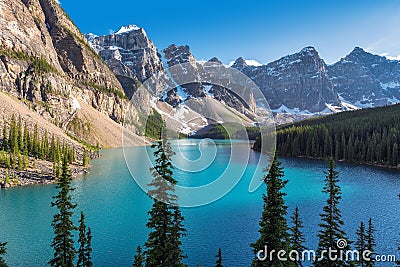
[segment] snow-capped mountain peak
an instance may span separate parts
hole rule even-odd
[[[230,61],[228,65],[229,66],[233,67],[235,64],[235,67],[240,68],[242,68],[246,66],[254,66],[259,67],[257,66],[262,66],[262,64],[256,60],[252,59],[246,59],[246,60],[241,57],[240,57],[234,61]]]
[[[132,24],[131,24],[127,26],[123,26],[114,34],[120,34],[127,33],[133,31],[140,30],[141,28],[136,25]]]

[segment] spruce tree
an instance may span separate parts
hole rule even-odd
[[[282,191],[287,184],[287,180],[283,180],[284,175],[282,166],[280,167],[281,163],[277,159],[276,154],[275,156],[268,173],[264,177],[264,181],[266,185],[266,194],[263,195],[263,199],[264,205],[261,219],[259,223],[260,227],[259,231],[260,237],[255,243],[251,244],[255,257],[252,263],[252,266],[257,267],[273,267],[284,267],[293,266],[293,263],[288,261],[280,261],[276,255],[263,261],[258,259],[257,255],[260,251],[264,251],[266,245],[268,251],[274,250],[277,252],[281,250],[286,251],[286,255],[288,255],[290,248],[290,237],[288,231],[289,230],[286,219],[287,209],[283,197],[287,194]],[[264,170],[266,173],[267,169]]]
[[[398,161],[398,154],[399,156],[398,149],[398,145],[396,142],[393,146],[393,150],[392,154],[393,152],[392,159],[392,164],[393,166],[397,166],[399,162]]]
[[[26,151],[24,152],[23,161],[23,168],[26,170],[29,166],[29,161],[28,152]]]
[[[2,148],[4,151],[8,151],[8,145],[7,128],[7,123],[5,118],[4,117],[3,124],[3,128],[2,139],[3,137],[2,142]]]
[[[138,246],[136,251],[136,255],[134,257],[134,263],[131,265],[134,267],[143,267],[144,265],[144,257],[141,246]]]
[[[7,267],[7,265],[3,258],[3,257],[6,253],[6,248],[4,247],[8,244],[6,242],[4,243],[0,243],[0,267]]]
[[[84,149],[83,154],[83,158],[82,162],[84,163],[82,163],[84,167],[88,165],[90,161],[88,154],[86,149]]]
[[[23,162],[23,158],[21,154],[22,153],[18,153],[18,170],[21,171],[22,171],[24,167]]]
[[[171,233],[169,237],[168,244],[168,249],[170,259],[171,257],[171,262],[176,266],[187,266],[182,263],[185,257],[187,257],[184,253],[181,247],[182,243],[181,238],[186,236],[186,230],[183,224],[184,218],[178,206],[172,206],[172,220]]]
[[[366,247],[367,243],[365,229],[365,224],[362,222],[361,222],[359,227],[357,231],[356,230],[357,239],[355,243],[355,247],[359,254],[359,258],[357,262],[358,266],[363,267],[367,266],[363,256],[364,255],[364,251],[368,248]]]
[[[62,165],[61,176],[60,174],[57,180],[57,189],[59,189],[57,196],[53,197],[56,200],[50,204],[58,208],[58,212],[54,216],[52,226],[54,229],[54,238],[51,245],[54,250],[54,256],[49,262],[50,266],[65,267],[73,267],[73,264],[76,252],[74,247],[73,232],[76,228],[71,220],[76,204],[71,203],[72,199],[70,193],[75,189],[70,186],[72,178],[68,165],[67,159],[64,157]]]
[[[32,142],[32,153],[34,157],[38,159],[39,155],[40,145],[38,129],[38,127],[37,122],[34,127],[33,139]]]
[[[88,227],[86,239],[86,250],[85,248],[86,254],[86,266],[91,267],[93,266],[91,254],[92,252],[92,248],[91,244],[92,236],[91,228],[89,227]]]
[[[299,213],[299,209],[297,205],[291,218],[292,227],[290,228],[291,232],[290,241],[291,245],[291,249],[299,253],[299,257],[301,256],[303,251],[306,250],[305,245],[304,247],[305,239],[303,233],[302,234],[303,223],[301,219]],[[295,266],[299,266],[302,267],[303,265],[301,260],[296,259],[295,264]]]
[[[21,147],[21,149],[25,154],[25,152],[28,153],[29,145],[29,140],[30,142],[29,138],[30,138],[29,134],[29,130],[27,124],[27,122],[24,123],[23,139],[23,143]]]
[[[92,266],[91,259],[91,241],[89,237],[91,238],[91,233],[89,233],[86,229],[85,221],[85,217],[83,212],[81,212],[81,218],[80,216],[78,231],[79,229],[79,235],[78,244],[79,242],[78,256],[77,267],[88,267]],[[90,247],[90,252],[89,250]]]
[[[323,213],[320,214],[321,222],[319,225],[320,229],[318,235],[319,241],[316,253],[318,260],[314,262],[314,267],[335,267],[350,266],[350,262],[340,258],[340,251],[346,251],[350,249],[348,240],[345,232],[342,228],[344,223],[341,217],[341,213],[338,206],[341,199],[341,189],[338,184],[339,180],[338,177],[338,173],[335,169],[336,166],[333,158],[330,158],[328,169],[327,173],[326,171],[325,185],[323,192],[327,194],[328,198],[326,204],[323,208]],[[322,251],[328,251],[331,250],[336,250],[336,253],[331,253],[332,257],[336,257],[339,259],[335,260],[328,257],[328,253],[322,254]],[[345,245],[339,247],[337,244],[339,240]]]
[[[222,257],[222,252],[220,247],[218,250],[218,252],[216,256],[217,259],[216,264],[215,266],[218,267],[223,267],[222,262],[223,262]]]
[[[151,229],[145,245],[146,266],[159,267],[171,267],[186,266],[183,262],[184,256],[180,247],[181,243],[180,239],[186,232],[182,224],[184,219],[177,205],[177,196],[173,194],[176,181],[173,177],[171,158],[173,154],[170,144],[164,137],[163,140],[156,143],[151,147],[156,149],[154,153],[155,159],[154,167],[150,169],[154,179],[149,185],[152,189],[148,193],[153,200],[153,205],[149,213],[150,217],[146,226]]]
[[[376,244],[374,235],[375,229],[372,223],[372,218],[370,218],[368,222],[368,226],[366,230],[365,238],[366,244],[366,250],[368,250],[372,252],[376,252],[375,251]],[[371,261],[366,261],[364,266],[369,267],[375,266],[375,263],[373,259],[369,260]]]
[[[9,133],[9,144],[10,152],[14,154],[16,154],[18,151],[18,136],[17,125],[14,113],[11,118]]]
[[[20,114],[18,118],[17,131],[17,140],[19,151],[23,151],[23,144],[24,142],[22,128],[22,120]]]
[[[49,153],[49,157],[52,162],[56,162],[56,146],[54,134],[53,134],[51,138],[50,148]]]

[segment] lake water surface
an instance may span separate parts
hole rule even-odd
[[[261,197],[265,190],[265,185],[252,193],[247,192],[254,173],[257,177],[262,178],[261,168],[256,166],[261,154],[249,150],[249,144],[234,141],[235,153],[249,153],[249,161],[244,163],[234,159],[228,142],[217,142],[217,149],[205,146],[200,152],[197,145],[199,141],[181,142],[179,148],[187,159],[194,160],[200,156],[205,157],[212,155],[213,159],[210,165],[202,171],[192,173],[176,170],[174,174],[180,185],[194,186],[205,185],[224,172],[229,163],[234,174],[236,168],[245,170],[243,177],[230,193],[217,201],[200,207],[182,209],[188,234],[183,241],[183,247],[188,256],[186,263],[193,267],[198,263],[202,266],[214,266],[215,258],[218,248],[222,249],[225,266],[235,267],[249,266],[253,257],[249,244],[258,239],[258,223],[262,209],[262,201]],[[145,226],[152,202],[133,179],[127,167],[122,149],[109,149],[102,151],[102,158],[94,160],[89,173],[73,182],[75,189],[73,196],[78,205],[75,216],[76,221],[81,210],[85,211],[87,224],[93,229],[93,256],[94,266],[131,266],[136,247],[143,244],[147,237],[148,231]],[[400,242],[400,202],[397,196],[400,192],[400,173],[376,168],[346,164],[338,164],[343,195],[341,208],[346,230],[350,238],[354,240],[356,230],[361,220],[366,221],[372,217],[376,230],[377,252],[383,254],[397,254],[397,246]],[[45,266],[52,255],[51,243],[53,236],[51,225],[52,216],[56,210],[49,207],[53,197],[57,192],[54,185],[41,185],[0,190],[0,242],[8,241],[6,259],[10,266]],[[321,192],[323,187],[326,162],[320,161],[289,159],[282,159],[282,165],[285,169],[285,177],[289,182],[285,190],[287,194],[286,201],[289,207],[289,215],[293,212],[295,205],[298,205],[305,225],[304,231],[309,249],[316,248],[319,217],[326,197]],[[145,159],[150,147],[136,147],[127,149],[128,160],[135,162],[136,170],[142,175],[149,175],[148,166]],[[178,166],[181,158],[176,157],[176,161]],[[394,266],[386,263],[378,266]]]

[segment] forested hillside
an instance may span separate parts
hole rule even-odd
[[[400,168],[399,164],[400,122],[400,105],[390,106],[339,113],[316,119],[306,120],[293,124],[280,126],[277,130],[277,149],[282,156],[320,158],[326,158],[331,156],[338,160]],[[258,138],[253,146],[256,151],[261,149],[260,139]]]

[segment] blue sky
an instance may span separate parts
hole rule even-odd
[[[356,45],[377,54],[388,53],[389,56],[400,56],[400,1],[395,0],[375,1],[366,0],[362,1],[319,1],[297,0],[256,1],[252,0],[241,1],[207,0],[167,1],[105,0],[60,0],[62,5],[83,33],[91,32],[100,35],[119,30],[121,25],[134,24],[144,28],[157,47],[162,49],[173,43],[180,45],[188,44],[197,59],[209,59],[214,56],[226,63],[241,56],[247,59],[255,59],[263,64],[298,51],[307,46],[315,46],[327,63],[333,63],[350,52]]]

